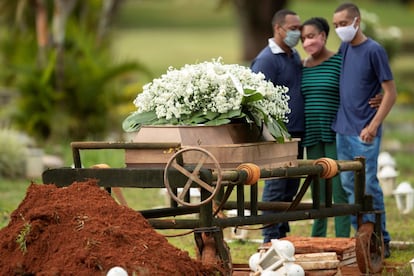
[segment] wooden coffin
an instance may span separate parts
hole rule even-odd
[[[215,157],[223,169],[232,169],[236,168],[243,163],[254,163],[264,168],[269,168],[293,166],[297,166],[298,145],[299,139],[294,139],[278,144],[266,129],[262,133],[254,126],[247,124],[229,124],[218,126],[144,126],[135,135],[132,142],[146,144],[153,143],[158,145],[167,144],[165,145],[177,144],[176,148],[165,147],[138,149],[127,149],[125,155],[125,162],[128,167],[164,167],[170,159],[178,150],[190,147],[195,147],[205,149]],[[187,164],[196,163],[199,157],[195,156],[191,159],[191,155],[183,162]]]

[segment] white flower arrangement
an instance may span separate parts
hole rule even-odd
[[[171,67],[162,76],[143,86],[143,90],[134,101],[137,110],[126,118],[123,123],[123,129],[128,132],[133,131],[138,131],[142,125],[221,125],[230,123],[235,120],[256,124],[260,129],[265,125],[274,138],[280,142],[290,137],[286,129],[285,124],[288,120],[286,116],[290,111],[288,104],[289,97],[287,94],[288,88],[284,86],[275,86],[269,81],[265,80],[265,76],[260,73],[254,73],[250,68],[235,64],[223,64],[220,58],[209,62],[204,62],[196,64],[186,65],[179,70]]]

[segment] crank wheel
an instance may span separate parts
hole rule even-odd
[[[363,223],[359,228],[356,235],[356,257],[359,270],[363,273],[378,273],[382,271],[383,267],[383,251],[384,245],[382,235],[382,233],[374,233],[374,223]]]
[[[200,206],[209,202],[213,199],[220,190],[222,177],[221,168],[217,160],[211,153],[204,149],[196,147],[189,147],[181,150],[176,153],[171,157],[166,166],[164,172],[164,184],[171,198],[178,203],[187,206]],[[175,169],[188,178],[181,191],[175,194],[171,185],[169,177],[169,172],[172,168]],[[214,168],[217,173],[217,180],[215,181],[215,185],[211,185],[200,179],[199,172],[205,163],[213,164]],[[195,183],[203,190],[202,194],[206,192],[210,195],[206,199],[200,198],[200,202],[191,203],[185,200],[186,196],[190,193],[190,189]],[[193,171],[188,171],[184,166],[184,164],[188,159],[190,163],[195,165]]]

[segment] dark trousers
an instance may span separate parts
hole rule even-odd
[[[265,184],[262,197],[262,202],[275,202],[279,201],[288,202],[292,202],[294,197],[298,190],[300,182],[300,178],[285,178],[281,179],[280,178],[276,179],[269,179],[265,180]],[[285,237],[287,232],[290,232],[290,228],[288,222],[276,223],[272,225],[270,221],[270,226],[264,228],[262,232],[264,239],[264,243],[270,242],[271,239],[279,239]],[[303,159],[303,147],[299,141],[298,152],[298,159]],[[294,134],[291,134],[293,138],[303,138],[302,133],[298,133]],[[277,213],[277,211],[267,211],[267,210],[262,212],[265,214]]]

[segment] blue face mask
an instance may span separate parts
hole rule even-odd
[[[301,35],[301,32],[298,30],[289,30],[286,32],[286,36],[283,41],[287,46],[291,48],[295,47],[298,43]]]

